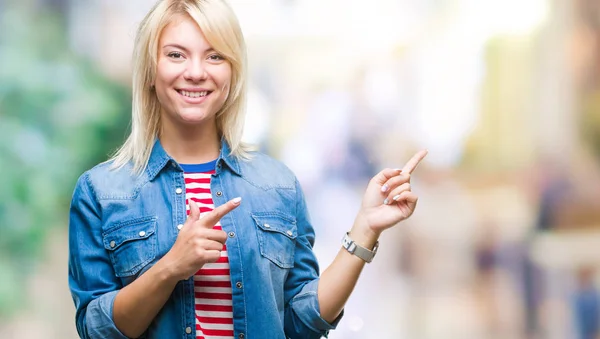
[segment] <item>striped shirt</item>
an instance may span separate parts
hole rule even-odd
[[[196,319],[196,339],[234,339],[232,300],[232,288],[230,278],[230,270],[226,246],[225,245],[217,262],[205,264],[194,276],[195,307]],[[190,199],[197,203],[200,209],[200,216],[214,209],[214,205],[210,189],[211,174],[215,173],[215,161],[209,163],[196,165],[181,165],[184,171],[186,190],[186,203]],[[219,221],[213,229],[222,230],[221,225]],[[189,216],[189,205],[186,205],[187,212]]]

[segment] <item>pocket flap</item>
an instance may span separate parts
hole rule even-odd
[[[109,230],[103,233],[103,240],[105,249],[110,250],[115,250],[125,243],[129,241],[145,239],[155,233],[156,225],[156,217],[144,217],[146,218],[137,219],[122,223],[110,228]]]
[[[274,212],[269,212],[267,213],[253,213],[252,216],[258,227],[262,230],[268,232],[275,232],[280,233],[291,239],[295,239],[297,236],[297,230],[295,218],[278,213]]]

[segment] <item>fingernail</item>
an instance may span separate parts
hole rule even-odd
[[[233,199],[232,198],[232,202],[237,205],[238,204],[241,202],[242,198],[241,197],[237,197]]]
[[[386,198],[383,203],[386,205],[390,204],[389,203],[389,199]]]
[[[389,188],[390,187],[386,184],[385,184],[381,187],[381,191],[383,192],[387,192]]]
[[[396,201],[400,198],[400,195],[397,195],[393,197],[393,200]]]
[[[399,168],[395,168],[394,170],[400,172],[401,172],[403,171]]]

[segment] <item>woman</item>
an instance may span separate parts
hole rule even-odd
[[[312,250],[314,235],[301,189],[294,175],[282,164],[262,154],[250,150],[241,140],[246,84],[245,46],[238,22],[229,6],[221,0],[160,0],[141,23],[135,42],[133,89],[132,132],[113,159],[84,173],[76,185],[70,211],[70,235],[69,284],[76,307],[76,324],[80,337],[87,338],[319,338],[335,327],[365,262],[372,259],[380,232],[411,216],[418,198],[410,189],[410,174],[426,153],[421,151],[401,170],[385,169],[370,181],[355,222],[336,258],[319,279],[317,261]]]

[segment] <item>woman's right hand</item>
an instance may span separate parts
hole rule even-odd
[[[225,215],[240,205],[242,198],[235,198],[207,213],[201,219],[199,209],[195,201],[189,200],[190,209],[190,213],[186,221],[181,229],[173,246],[163,259],[166,260],[167,265],[170,269],[172,277],[178,280],[184,280],[194,275],[204,264],[216,262],[220,257],[227,235],[224,231],[213,229],[214,225]]]

